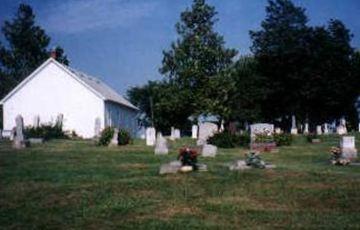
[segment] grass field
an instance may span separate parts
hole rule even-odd
[[[189,144],[193,141],[185,138],[172,144],[169,156],[154,156],[153,148],[145,146],[144,142],[137,141],[132,145],[114,148],[100,147],[89,141],[56,140],[19,151],[12,150],[9,142],[0,142],[0,229],[272,229],[277,228],[294,229],[360,229],[360,167],[355,166],[343,167],[328,165],[329,147],[338,143],[338,137],[333,136],[325,139],[322,144],[306,144],[303,137],[298,137],[293,145],[288,147],[281,147],[278,153],[266,153],[262,155],[266,161],[276,164],[278,168],[271,170],[254,169],[242,172],[230,172],[225,164],[244,157],[245,149],[220,149],[216,159],[200,158],[199,162],[208,164],[209,172],[158,176],[159,164],[175,159],[177,154],[177,149],[185,143]]]

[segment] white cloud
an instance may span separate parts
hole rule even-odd
[[[92,30],[107,28],[126,27],[135,23],[139,20],[151,15],[156,7],[156,1],[125,0],[66,0],[68,1],[57,2],[49,5],[44,17],[44,25],[48,31],[67,33],[75,33]]]

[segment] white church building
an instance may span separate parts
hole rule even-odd
[[[63,130],[68,131],[74,131],[80,136],[84,138],[90,138],[96,135],[95,123],[100,121],[101,129],[107,126],[109,126],[127,129],[134,136],[138,128],[137,123],[138,108],[133,105],[128,101],[108,86],[99,80],[95,78],[64,65],[58,62],[53,58],[49,58],[7,95],[0,102],[3,107],[3,124],[4,134],[12,130],[15,125],[15,119],[18,114],[23,117],[25,126],[29,126],[33,125],[36,115],[40,117],[40,123],[54,123],[59,114],[63,114]]]

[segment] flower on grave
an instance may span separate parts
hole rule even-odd
[[[330,151],[331,155],[331,157],[330,162],[334,165],[340,165],[344,166],[349,164],[350,162],[350,160],[343,157],[342,154],[341,149],[338,147],[331,147]]]
[[[196,150],[188,147],[184,147],[179,150],[178,160],[180,160],[182,164],[182,166],[189,166],[193,167],[194,170],[197,170],[197,158],[198,154]]]
[[[253,151],[246,154],[245,155],[246,159],[245,160],[246,165],[250,166],[254,168],[265,168],[265,162],[261,159],[260,154],[260,153],[256,151]]]

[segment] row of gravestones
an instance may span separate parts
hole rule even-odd
[[[17,115],[15,119],[15,127],[11,130],[10,139],[13,142],[12,147],[16,149],[20,149],[25,148],[28,144],[29,143],[42,143],[43,140],[38,138],[31,138],[27,141],[24,134],[24,123],[23,118],[21,115]],[[63,122],[63,115],[59,114],[57,117],[56,121],[56,125],[61,126],[62,126]],[[35,115],[34,120],[34,127],[36,128],[40,126],[40,117]]]
[[[193,124],[192,131],[192,138],[198,138],[197,143],[198,146],[202,146],[202,156],[207,157],[215,157],[217,153],[217,147],[213,145],[207,144],[206,140],[215,133],[219,131],[217,125],[209,122],[205,122],[200,124],[199,126]],[[155,154],[159,155],[166,154],[169,152],[166,138],[159,132],[156,136],[156,131],[154,127],[150,127],[146,129],[146,145],[151,146],[155,146],[155,151],[154,149]],[[173,128],[172,127],[170,139],[173,140],[180,138],[180,130]]]
[[[355,137],[353,136],[342,136],[340,140],[340,146],[341,152],[343,157],[349,159],[353,159],[357,158],[357,150],[355,147]],[[252,143],[255,139],[256,135],[260,134],[271,135],[274,133],[274,125],[272,124],[262,123],[260,123],[256,124],[250,125],[250,135]],[[340,125],[344,128],[345,126],[343,121]]]

